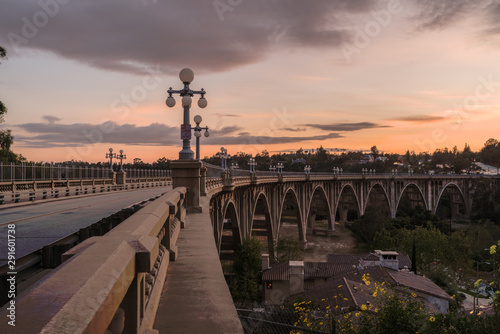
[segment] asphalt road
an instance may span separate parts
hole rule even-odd
[[[127,191],[122,191],[83,197],[78,197],[48,202],[39,201],[37,204],[0,209],[0,267],[6,263],[8,238],[7,231],[9,224],[15,224],[16,259],[39,249],[46,245],[61,239],[77,231],[81,228],[88,226],[126,207],[166,192],[171,189],[171,186]]]

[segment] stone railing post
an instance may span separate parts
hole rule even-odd
[[[201,179],[200,170],[202,166],[201,161],[191,160],[179,160],[171,162],[172,176],[172,188],[185,187],[188,189],[186,196],[186,204],[188,212],[202,212],[202,208],[199,203],[200,191],[200,177]]]
[[[207,168],[203,166],[202,166],[200,170],[200,195],[202,196],[206,196],[206,182]]]
[[[126,172],[116,172],[116,184],[119,185],[125,185],[126,181]]]

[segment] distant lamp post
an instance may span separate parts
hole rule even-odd
[[[113,170],[113,158],[116,158],[116,153],[113,153],[113,149],[111,148],[109,148],[109,153],[106,153],[106,158],[110,159],[110,168],[111,172],[115,172]]]
[[[122,173],[124,172],[123,167],[123,160],[126,159],[126,155],[123,154],[123,150],[119,150],[120,154],[115,156],[117,157],[116,158],[120,159],[120,172]]]
[[[276,167],[272,165],[269,167],[269,169],[273,174],[276,170]]]
[[[204,135],[205,137],[209,137],[210,133],[209,132],[209,128],[207,127],[200,127],[199,123],[200,124],[202,120],[202,118],[199,114],[194,117],[194,121],[197,125],[193,128],[194,132],[194,136],[196,137],[196,160],[200,160],[200,144],[201,130],[205,130]]]
[[[250,158],[249,161],[250,173],[256,173],[256,169],[257,163],[255,159],[256,158]]]
[[[339,174],[340,172],[340,168],[338,167],[334,167],[333,170],[334,175],[335,174]]]
[[[228,155],[227,151],[228,150],[223,147],[221,147],[221,151],[217,153],[218,156],[221,160],[221,169],[223,172],[227,171],[227,159],[231,158],[230,157],[230,155]]]
[[[194,91],[190,89],[189,84],[194,80],[194,74],[192,70],[188,68],[185,68],[180,71],[179,76],[180,79],[184,85],[184,88],[180,90],[174,90],[170,87],[168,91],[169,96],[166,100],[166,105],[171,108],[175,106],[176,102],[172,94],[178,94],[182,97],[183,115],[183,124],[181,124],[181,138],[183,142],[182,150],[179,153],[179,159],[184,159],[193,160],[194,153],[191,149],[190,145],[191,135],[191,126],[189,118],[190,109],[193,95],[196,94],[202,95],[198,101],[198,106],[204,109],[207,105],[207,101],[204,96],[206,93],[203,88],[199,91]]]
[[[309,175],[311,171],[311,167],[308,165],[307,164],[304,168],[304,171],[306,175]]]
[[[284,167],[283,163],[278,162],[276,167],[278,171],[278,174],[282,174],[282,171]]]

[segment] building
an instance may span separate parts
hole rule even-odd
[[[263,257],[263,272],[262,276],[264,300],[267,304],[280,305],[284,303],[300,300],[311,300],[322,309],[328,306],[348,312],[358,309],[363,305],[368,308],[380,306],[381,299],[373,296],[375,284],[371,285],[365,281],[368,276],[370,281],[382,284],[395,293],[414,296],[423,302],[432,313],[447,313],[451,297],[442,289],[429,279],[410,272],[411,262],[407,255],[391,251],[382,251],[378,250],[373,253],[361,254],[328,254],[328,262],[314,262],[292,261],[275,264],[270,268],[268,255]]]

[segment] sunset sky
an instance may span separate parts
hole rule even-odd
[[[0,45],[7,49],[8,58],[0,64],[0,99],[10,109],[1,128],[11,129],[15,137],[13,150],[34,161],[82,160],[91,162],[104,161],[108,148],[123,149],[129,160],[137,157],[149,163],[163,157],[176,160],[181,146],[180,133],[182,110],[179,96],[173,110],[165,106],[168,88],[183,88],[177,73],[186,66],[196,73],[191,89],[207,91],[208,108],[199,109],[194,98],[191,119],[198,113],[204,118],[201,125],[210,127],[210,138],[202,137],[202,156],[212,155],[223,145],[232,154],[243,151],[254,155],[265,149],[272,152],[323,147],[367,150],[375,144],[383,152],[428,151],[457,145],[461,150],[466,142],[475,150],[480,149],[488,138],[500,138],[500,0],[317,0],[313,1],[295,0],[102,0],[1,0],[0,5]]]

